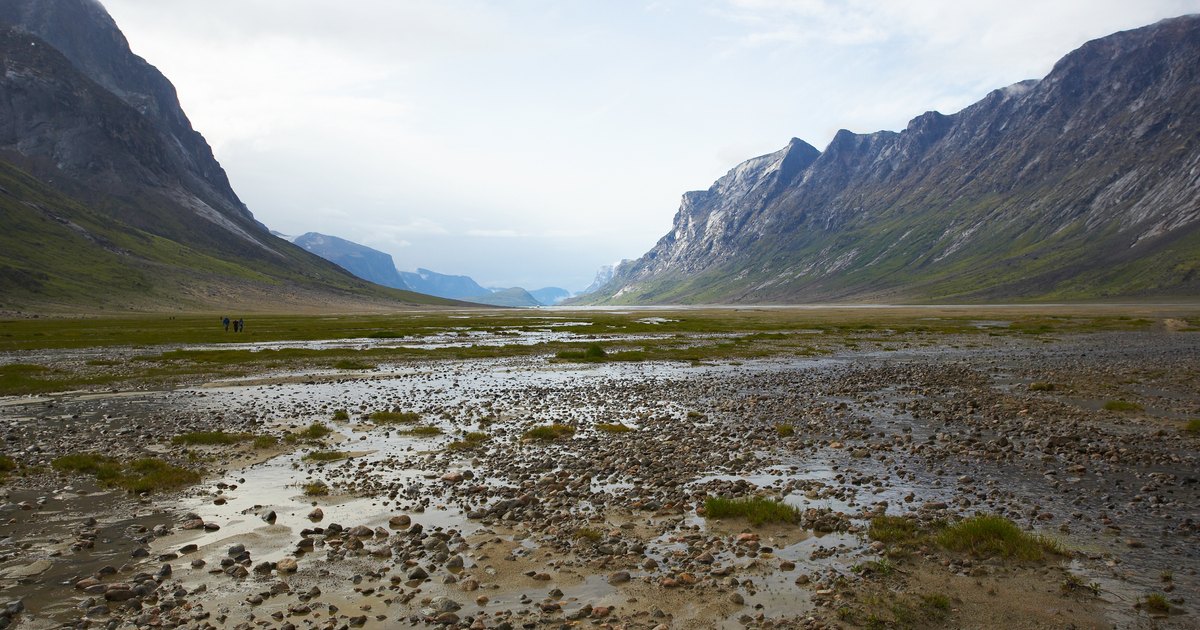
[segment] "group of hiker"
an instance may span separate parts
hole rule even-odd
[[[243,332],[245,327],[244,319],[231,320],[226,316],[221,319],[225,331],[228,332],[232,323],[234,332]]]

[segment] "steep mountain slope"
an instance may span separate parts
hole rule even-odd
[[[587,300],[594,302],[808,302],[825,300],[968,301],[1200,295],[1200,16],[1186,16],[1089,42],[1060,61],[1045,79],[1009,85],[952,116],[930,111],[912,120],[904,131],[862,134],[840,131],[823,153],[796,139],[781,151],[740,164],[706,191],[685,193],[672,230],[646,256],[620,267],[612,280]]]
[[[381,285],[399,289],[409,289],[398,273],[391,255],[360,244],[336,237],[313,232],[309,232],[296,238],[293,242],[304,249],[336,264],[358,277]]]
[[[414,291],[444,298],[469,300],[469,298],[489,294],[489,290],[480,285],[470,277],[463,275],[451,275],[443,274],[419,267],[415,273],[403,271],[398,272],[406,285]]]
[[[0,207],[8,228],[0,236],[0,296],[7,307],[50,306],[63,309],[279,307],[326,305],[335,308],[381,307],[391,302],[430,303],[430,298],[376,287],[269,233],[240,202],[204,139],[192,129],[169,82],[151,66],[130,52],[123,36],[101,6],[92,0],[5,0],[0,6],[0,169],[5,190],[0,192]]]
[[[571,293],[565,289],[558,287],[546,287],[529,291],[529,293],[539,304],[548,306],[555,305],[570,297]]]
[[[537,307],[542,305],[536,298],[523,288],[515,287],[492,291],[482,294],[463,298],[465,301],[496,306],[513,307],[522,307],[526,308]]]

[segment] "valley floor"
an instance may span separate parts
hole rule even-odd
[[[574,625],[640,628],[1196,627],[1200,514],[1200,310],[1183,307],[1052,308],[477,312],[345,318],[338,324],[264,318],[245,337],[203,342],[208,317],[171,323],[95,324],[108,332],[68,342],[63,323],[8,322],[0,338],[0,418],[4,431],[4,537],[0,543],[1,623],[28,627],[556,627]],[[722,501],[755,500],[764,523],[720,514]]]

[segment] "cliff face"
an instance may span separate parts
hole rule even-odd
[[[741,163],[706,191],[685,194],[671,232],[641,259],[624,265],[590,301],[631,302],[808,302],[826,300],[908,300],[1079,299],[1144,295],[1200,295],[1200,62],[1200,16],[1187,16],[1092,41],[1063,58],[1046,78],[1001,88],[955,115],[928,112],[912,120],[904,131],[857,134],[842,130],[822,153],[795,139],[782,151]]]
[[[123,34],[101,5],[93,0],[6,0],[0,7],[0,24],[42,40],[64,56],[74,70],[137,112],[157,138],[154,154],[132,154],[143,161],[152,175],[142,174],[142,182],[165,187],[177,185],[229,218],[254,225],[254,219],[231,188],[225,172],[216,160],[203,136],[194,130],[180,105],[173,85],[154,67],[131,51]],[[81,137],[72,151],[55,155],[57,169],[92,180],[98,169],[86,159],[89,154],[112,155],[105,144],[91,144]],[[118,170],[104,172],[104,183],[111,188]],[[87,118],[86,110],[70,109],[80,118]],[[57,129],[51,126],[42,130],[43,135],[53,135]],[[40,155],[27,144],[23,154]],[[57,75],[65,82],[71,82],[64,75]]]
[[[410,289],[397,270],[391,255],[360,244],[337,237],[313,232],[309,232],[294,239],[294,243],[302,248],[336,264],[358,277],[381,285],[399,289]]]
[[[372,285],[268,232],[241,203],[202,136],[194,131],[180,107],[173,86],[155,69],[133,53],[105,10],[93,0],[6,0],[0,4],[0,219],[0,297],[5,307],[101,310],[223,309],[234,304],[265,309],[274,305],[341,308],[375,307],[398,301],[432,303],[440,300]]]

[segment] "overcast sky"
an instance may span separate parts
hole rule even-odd
[[[102,0],[137,52],[172,80],[193,126],[208,139],[239,195],[261,222],[288,235],[317,230],[392,253],[398,267],[470,275],[486,286],[584,288],[600,265],[641,255],[669,230],[682,192],[705,188],[740,161],[781,148],[795,135],[822,150],[840,127],[857,132],[904,129],[908,120],[928,110],[955,113],[995,88],[1046,74],[1056,60],[1089,39],[1200,9],[1200,0],[846,0],[594,0],[428,0]]]

